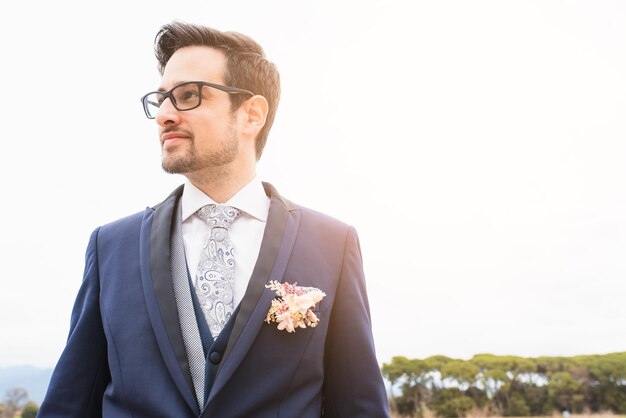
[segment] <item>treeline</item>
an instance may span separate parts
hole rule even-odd
[[[423,359],[409,359],[405,357],[394,357],[390,363],[383,364],[382,373],[391,385],[390,405],[393,411],[403,416],[422,417],[428,409],[441,417],[461,417],[473,412],[481,415],[520,416],[550,415],[555,411],[568,411],[572,413],[610,411],[620,414],[626,414],[626,352],[601,355],[591,355],[568,357],[544,357],[532,358],[479,354],[468,360],[455,359],[444,356],[434,356]]]
[[[0,418],[14,418],[18,413],[21,418],[36,418],[39,408],[37,404],[31,401],[26,390],[21,388],[13,388],[6,391],[0,404]]]

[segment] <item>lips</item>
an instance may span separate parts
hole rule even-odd
[[[189,140],[191,135],[181,132],[166,132],[161,135],[160,140],[163,147],[179,142],[183,140]]]

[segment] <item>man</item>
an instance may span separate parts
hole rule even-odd
[[[160,89],[141,98],[147,117],[155,119],[159,128],[163,167],[167,172],[183,174],[187,181],[158,206],[98,228],[92,235],[87,250],[84,280],[75,303],[67,345],[55,369],[39,417],[320,417],[388,417],[387,397],[375,355],[359,245],[355,229],[329,217],[294,204],[281,196],[270,184],[259,182],[255,170],[273,121],[280,94],[279,74],[258,44],[245,35],[175,21],[161,28],[154,44],[162,78]]]

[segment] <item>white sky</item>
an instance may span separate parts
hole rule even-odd
[[[0,170],[4,195],[0,216],[1,243],[0,284],[0,366],[27,364],[53,366],[64,345],[74,298],[82,278],[83,258],[88,238],[93,228],[160,202],[183,178],[162,173],[155,124],[144,118],[138,98],[159,85],[151,44],[159,27],[175,18],[245,33],[259,41],[281,72],[283,93],[278,115],[258,172],[290,199],[354,224],[361,238],[379,361],[398,355],[421,358],[435,353],[464,358],[483,352],[528,356],[588,354],[625,351],[626,235],[626,3],[619,1],[308,1],[278,0],[274,1],[122,2],[12,2],[0,6],[2,158]]]

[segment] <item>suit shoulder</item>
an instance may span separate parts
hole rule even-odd
[[[294,207],[301,212],[300,221],[301,228],[305,230],[313,229],[319,233],[331,234],[336,237],[349,235],[349,230],[356,234],[355,228],[351,225],[327,214],[310,208],[294,204]]]
[[[153,209],[147,209],[140,212],[135,213],[105,224],[100,227],[100,235],[104,234],[109,235],[115,235],[119,234],[124,231],[139,231],[143,219],[145,214],[146,210],[152,210]]]
[[[345,222],[325,213],[321,212],[317,210],[296,204],[294,204],[294,207],[301,212],[302,216],[308,219],[316,222],[320,222],[342,228],[348,228],[350,225]]]
[[[284,206],[289,211],[296,211],[300,212],[301,216],[300,222],[309,223],[317,223],[321,226],[337,230],[343,230],[354,229],[352,226],[340,220],[329,215],[313,209],[297,204],[281,195],[272,184],[265,182],[263,184],[267,195],[273,200],[276,199],[278,203]]]

